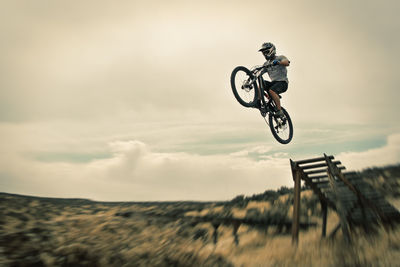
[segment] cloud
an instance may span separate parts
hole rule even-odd
[[[288,170],[289,163],[286,157],[273,157],[258,161],[236,155],[201,155],[185,153],[159,153],[151,151],[146,144],[138,141],[120,141],[109,144],[114,153],[112,158],[94,161],[86,167],[86,175],[90,177],[97,177],[104,181],[110,182],[117,181],[133,188],[137,185],[148,195],[142,195],[140,199],[172,200],[190,199],[196,200],[219,199],[229,199],[238,194],[252,194],[256,192],[262,192],[268,188],[276,188],[283,184],[287,185],[290,180],[290,174]]]
[[[3,172],[2,183],[8,183],[7,187],[20,192],[47,196],[72,197],[88,197],[100,200],[224,200],[230,199],[239,194],[251,194],[261,192],[267,189],[277,188],[283,185],[290,186],[291,180],[288,158],[279,156],[256,160],[238,155],[200,155],[185,153],[164,153],[154,152],[144,143],[136,140],[111,142],[109,146],[111,157],[104,159],[97,159],[88,163],[48,162],[33,161],[25,159],[22,165],[17,165],[2,166]],[[249,150],[261,150],[259,148]],[[17,159],[20,164],[21,159]]]
[[[301,146],[303,152],[296,151],[296,146],[284,151],[282,146],[264,145],[259,143],[237,146],[235,151],[226,153],[217,151],[212,154],[199,154],[190,149],[183,153],[168,145],[162,151],[158,150],[159,146],[134,139],[111,141],[103,144],[101,140],[95,144],[78,139],[80,142],[70,140],[71,136],[66,134],[65,139],[54,139],[57,135],[48,135],[45,130],[36,130],[36,136],[29,135],[31,139],[19,135],[7,128],[3,128],[9,130],[8,135],[9,140],[4,147],[4,152],[0,157],[0,186],[5,192],[58,197],[82,197],[100,200],[142,201],[159,200],[228,200],[240,194],[249,195],[284,186],[292,186],[292,179],[288,160],[294,156],[289,150],[294,148],[297,160],[316,155],[308,152],[307,148],[313,145]],[[400,162],[400,134],[388,135],[386,144],[380,147],[357,152],[351,151],[334,154],[351,171],[373,166],[381,166]],[[71,158],[70,154],[79,155],[79,153],[92,156],[80,161]],[[44,154],[49,153],[48,157],[32,157],[33,150]],[[35,128],[27,127],[24,132],[34,133]],[[58,152],[54,158],[54,151],[65,151],[65,158]],[[16,133],[21,132],[21,128],[16,128]],[[47,150],[39,150],[43,145]],[[100,152],[101,158],[95,155]]]
[[[273,146],[259,145],[261,146],[257,146],[251,147],[247,149],[234,152],[229,155],[234,156],[239,156],[237,157],[247,156],[252,154],[257,155],[261,155],[266,153],[272,151],[274,147]]]
[[[359,152],[345,152],[338,154],[336,158],[340,160],[344,165],[347,169],[358,170],[369,167],[378,166],[383,166],[392,164],[396,164],[400,163],[400,134],[393,134],[388,136],[386,145],[382,147]]]

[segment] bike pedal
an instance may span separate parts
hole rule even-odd
[[[261,107],[260,109],[259,107],[260,112],[263,117],[266,117],[267,112],[265,108]]]

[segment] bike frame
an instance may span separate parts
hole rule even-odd
[[[272,100],[272,98],[269,94],[264,86],[264,80],[262,77],[262,75],[258,75],[257,80],[257,86],[258,96],[258,100],[261,100],[263,104],[266,108],[266,111],[269,112],[272,107],[273,109],[274,103]],[[266,96],[268,98],[268,102],[265,102],[264,96]]]

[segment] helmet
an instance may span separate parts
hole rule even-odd
[[[274,58],[274,57],[276,53],[276,48],[272,43],[268,42],[262,44],[261,49],[258,50],[263,53],[266,59],[270,59]]]

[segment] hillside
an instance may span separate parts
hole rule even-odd
[[[331,239],[320,240],[320,211],[319,202],[312,193],[304,188],[302,195],[302,205],[307,208],[302,210],[301,221],[304,226],[301,234],[299,246],[296,250],[291,244],[290,225],[292,206],[292,189],[284,187],[276,191],[270,190],[251,196],[239,196],[227,202],[97,202],[84,199],[68,199],[42,198],[4,193],[0,193],[0,266],[366,266],[394,266],[400,257],[400,228],[396,227],[387,232],[379,227],[375,235],[364,235],[360,232],[352,233],[353,245],[344,244],[340,234]],[[400,166],[391,166],[384,168],[371,168],[361,172],[363,178],[386,196],[395,205],[400,201]],[[328,213],[328,233],[339,220],[334,213]],[[234,231],[235,222],[241,222],[240,227]]]

